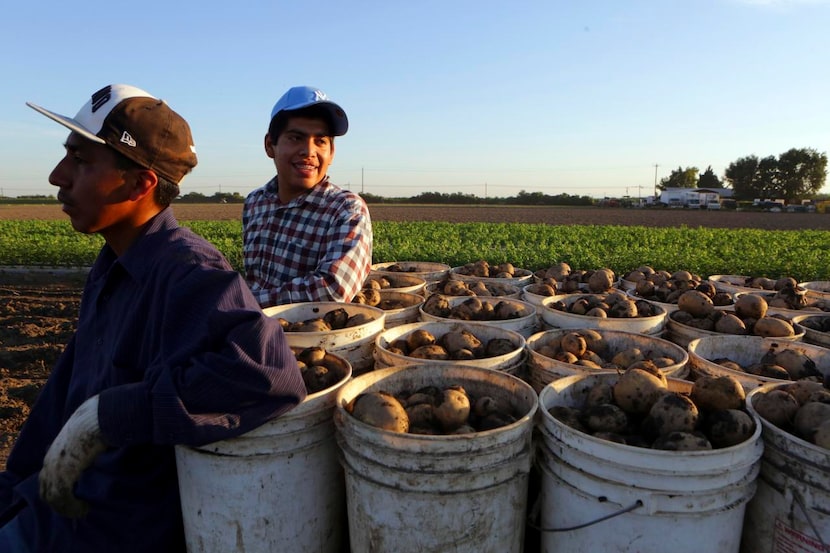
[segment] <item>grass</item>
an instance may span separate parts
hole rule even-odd
[[[375,222],[374,262],[407,261],[433,261],[455,266],[482,259],[492,263],[511,262],[514,266],[536,271],[563,261],[578,269],[611,268],[620,275],[642,264],[667,271],[686,270],[705,276],[712,274],[734,274],[771,277],[791,276],[800,281],[830,280],[830,231],[766,231],[751,229],[661,228],[631,226],[589,226],[567,225],[418,222],[381,222]],[[49,266],[91,266],[103,241],[96,235],[83,235],[74,231],[68,221],[0,220],[0,265]],[[242,270],[241,221],[182,221],[183,225],[190,227],[216,245],[237,269]]]

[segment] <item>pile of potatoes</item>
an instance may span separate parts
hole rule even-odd
[[[395,277],[390,277],[377,274],[370,274],[364,282],[361,291],[365,293],[369,291],[379,291],[398,287],[394,281]],[[411,279],[415,277],[407,277]]]
[[[461,280],[450,274],[439,282],[436,287],[435,293],[451,296],[473,296],[496,297],[509,295],[515,288],[508,285],[497,283],[486,283],[483,281],[470,282]]]
[[[766,337],[790,337],[795,335],[794,325],[787,317],[775,314],[768,315],[768,304],[762,296],[754,294],[740,294],[736,297],[733,310],[716,310],[712,298],[697,290],[689,290],[680,295],[677,302],[678,310],[670,314],[670,318],[677,323],[703,330],[726,334],[745,335],[756,335]]]
[[[403,433],[430,435],[459,435],[485,431],[509,425],[518,420],[505,401],[486,395],[473,397],[460,385],[442,386],[428,386],[412,391],[406,391],[396,394],[383,391],[368,392],[360,394],[346,406],[346,411],[364,423],[386,430]]]
[[[384,267],[383,270],[389,272],[398,273],[398,272],[402,273],[411,272],[419,272],[418,267],[414,266],[405,267],[398,263],[394,263]]]
[[[556,310],[574,314],[603,318],[634,318],[655,316],[664,313],[661,308],[645,300],[633,299],[623,292],[618,290],[603,294],[585,294],[577,296],[571,301],[567,302],[561,300],[545,304],[546,306]]]
[[[482,340],[469,330],[464,328],[458,328],[449,331],[438,338],[426,329],[417,329],[389,344],[387,348],[389,352],[414,358],[432,360],[471,360],[498,357],[515,351],[518,347],[507,338],[495,338],[487,340]]]
[[[278,317],[277,319],[285,332],[326,332],[359,326],[370,322],[374,319],[368,314],[364,313],[357,313],[350,316],[348,312],[343,308],[337,308],[327,312],[323,316],[300,321],[291,322],[284,318]]]
[[[365,289],[358,292],[353,299],[352,303],[368,305],[374,307],[387,311],[392,310],[403,309],[421,301],[420,296],[413,295],[413,301],[407,301],[398,297],[394,298],[384,297],[380,290],[374,289]]]
[[[587,391],[584,404],[580,407],[554,406],[547,411],[564,424],[593,436],[626,445],[663,450],[680,451],[708,450],[736,445],[750,438],[755,430],[755,422],[745,409],[745,392],[740,383],[730,376],[703,377],[694,382],[691,392],[687,394],[669,390],[665,376],[659,372],[640,368],[629,368],[613,382],[601,380]]]
[[[457,268],[456,273],[462,275],[489,278],[500,278],[511,279],[516,277],[516,269],[512,263],[503,263],[491,265],[487,260],[479,260],[478,261],[466,264]]]
[[[830,316],[825,316],[821,317],[817,316],[810,316],[798,322],[801,326],[820,332],[830,332]]]
[[[816,364],[807,354],[796,348],[786,348],[778,350],[770,348],[757,362],[744,366],[728,358],[718,358],[711,361],[729,369],[759,376],[784,380],[821,380],[823,377]]]
[[[756,394],[753,398],[753,407],[760,416],[770,423],[804,440],[826,449],[830,449],[830,382],[826,378],[824,383],[804,380],[778,386],[768,392]]]
[[[613,350],[602,335],[598,331],[591,329],[581,329],[563,334],[545,342],[535,351],[539,354],[561,362],[594,369],[614,369],[623,370],[631,368],[647,368],[651,370],[658,370],[677,364],[677,361],[669,357],[659,355],[654,351],[637,347]]]
[[[321,347],[312,346],[295,352],[295,356],[299,365],[304,383],[309,394],[315,393],[333,386],[345,376],[343,372],[343,361]]]
[[[717,291],[714,285],[703,280],[700,276],[685,270],[676,271],[672,273],[662,270],[656,270],[649,266],[643,265],[631,271],[624,276],[624,280],[633,283],[636,296],[646,299],[663,303],[677,304],[680,296],[685,292],[691,290],[696,290],[710,297],[714,306],[728,306],[734,303],[733,293]]]
[[[546,269],[537,271],[534,274],[536,281],[534,289],[529,291],[536,294],[547,296],[576,293],[585,289],[592,293],[603,293],[612,290],[617,280],[616,272],[609,268],[602,268],[594,270],[574,270],[566,263],[560,262]]]
[[[483,300],[476,296],[472,296],[452,307],[446,296],[439,294],[431,294],[425,301],[422,308],[424,312],[437,317],[469,321],[498,321],[522,318],[529,314],[526,306],[519,302],[508,299]]]

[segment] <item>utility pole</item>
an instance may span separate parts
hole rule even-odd
[[[487,197],[487,182],[485,182],[484,185],[484,198],[486,201]]]
[[[364,169],[365,168],[361,167],[361,195],[365,194],[364,193]]]
[[[654,185],[654,200],[656,203],[657,199],[657,170],[659,165],[655,163],[654,168],[655,168]]]

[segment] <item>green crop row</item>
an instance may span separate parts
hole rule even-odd
[[[705,276],[712,274],[735,274],[772,277],[791,276],[800,281],[830,280],[830,231],[764,231],[751,229],[655,228],[632,226],[558,226],[534,224],[507,224],[416,222],[400,223],[381,221],[374,223],[374,262],[407,261],[433,261],[455,266],[482,259],[492,263],[510,262],[517,267],[536,271],[563,260],[576,269],[611,268],[620,275],[642,264],[670,271],[683,269]],[[0,221],[0,265],[49,266],[89,266],[103,243],[98,235],[83,235],[75,232],[67,221]],[[241,222],[236,221],[185,221],[184,224],[217,246],[237,269],[242,270]]]

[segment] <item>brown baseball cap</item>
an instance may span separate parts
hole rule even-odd
[[[179,183],[198,164],[190,128],[187,122],[163,101],[136,87],[122,84],[113,84],[98,90],[73,118],[60,115],[28,102],[28,106],[90,140],[107,145],[142,166],[175,183]]]

